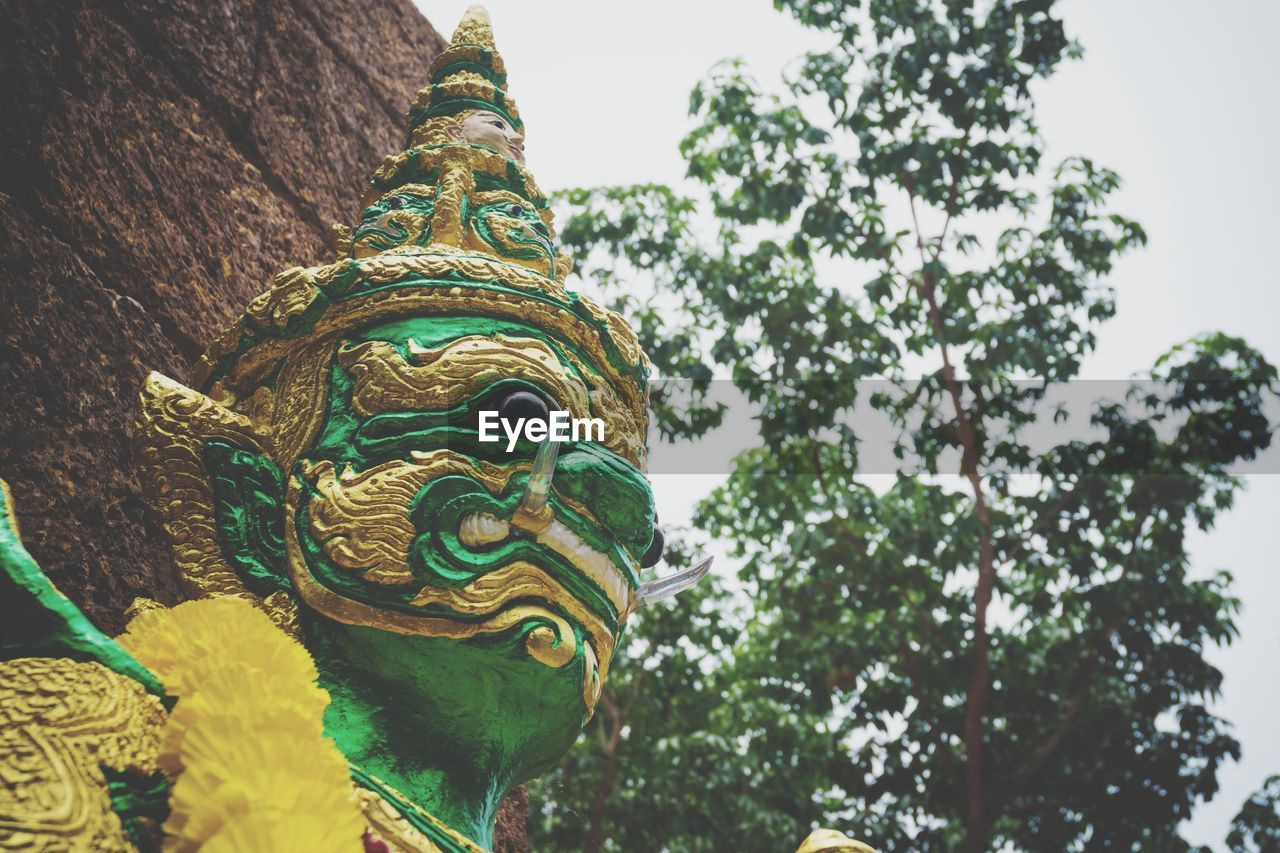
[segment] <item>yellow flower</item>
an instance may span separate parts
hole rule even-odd
[[[241,599],[224,596],[185,602],[172,608],[145,611],[137,616],[118,640],[136,659],[159,677],[169,694],[180,698],[193,692],[212,672],[221,668],[229,661],[241,661],[294,683],[313,683],[318,675],[306,649],[280,632],[265,613]]]
[[[333,742],[323,736],[323,715],[329,695],[316,685],[317,671],[306,649],[278,629],[265,614],[241,599],[223,597],[186,602],[171,609],[144,611],[132,621],[120,644],[156,674],[178,701],[166,725],[160,760],[162,769],[176,780],[170,798],[171,814],[165,825],[167,851],[268,849],[275,851],[359,851],[364,822],[352,798],[348,764]]]
[[[329,822],[312,814],[254,814],[233,819],[204,844],[201,853],[240,853],[247,850],[268,850],[274,853],[325,853],[351,850],[351,845],[344,839],[334,835]]]
[[[227,697],[253,697],[248,701],[232,699],[232,708],[247,707],[254,716],[253,724],[264,730],[273,726],[276,718],[287,717],[288,724],[308,733],[315,739],[321,737],[323,712],[328,703],[328,694],[321,688],[309,685],[303,687],[297,681],[272,675],[269,669],[237,660],[227,662],[203,681],[201,689],[179,702],[172,712],[163,736],[159,760],[161,768],[172,777],[181,770],[182,742],[187,731],[197,726],[202,717],[228,714]]]

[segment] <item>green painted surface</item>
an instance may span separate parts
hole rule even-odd
[[[536,260],[554,263],[555,249],[550,230],[531,205],[513,203],[507,201],[477,206],[471,213],[473,227],[479,237],[492,247],[497,255],[508,258],[523,260]],[[496,227],[499,223],[515,227],[504,236]]]
[[[152,829],[163,825],[170,812],[169,797],[172,787],[171,781],[161,772],[145,775],[130,771],[120,772],[104,767],[103,771],[105,776],[112,809],[120,819],[132,843],[143,853],[160,850],[158,835]]]
[[[290,587],[285,569],[286,561],[282,529],[283,491],[281,475],[277,466],[259,453],[237,447],[221,441],[211,441],[202,448],[202,457],[213,482],[215,513],[220,543],[224,553],[251,590],[261,595]]]
[[[500,802],[510,787],[548,769],[571,746],[587,716],[581,700],[582,671],[580,659],[556,671],[530,659],[519,635],[477,642],[398,635],[318,618],[308,619],[306,640],[320,668],[322,686],[330,692],[331,702],[325,718],[326,730],[356,767],[385,781],[422,808],[483,846],[491,846],[493,824]]]
[[[435,208],[435,197],[409,192],[401,192],[378,201],[364,209],[360,223],[355,229],[352,236],[353,241],[375,251],[384,251],[408,243],[413,235],[413,245],[424,246],[430,244],[431,234],[429,222]],[[407,218],[399,213],[408,214],[423,221],[423,226],[415,237],[400,220]]]

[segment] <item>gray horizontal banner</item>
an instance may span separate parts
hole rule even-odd
[[[1280,396],[1264,383],[1212,380],[1176,383],[1134,380],[1080,380],[1049,385],[1033,380],[1008,380],[997,383],[960,383],[957,390],[970,417],[980,407],[991,414],[982,419],[981,445],[989,450],[1012,443],[1024,447],[1032,466],[1045,453],[1064,446],[1099,474],[1156,475],[1178,474],[1177,460],[1167,455],[1153,459],[1136,458],[1148,429],[1163,442],[1172,442],[1178,459],[1227,461],[1226,470],[1233,474],[1280,474],[1280,454],[1266,433],[1280,422]],[[764,426],[771,436],[770,452],[784,452],[788,438],[813,435],[856,452],[856,474],[879,475],[930,470],[911,439],[927,411],[938,436],[954,435],[955,407],[950,391],[939,382],[896,383],[881,379],[842,384],[820,380],[779,384],[714,381],[658,380],[651,383],[650,474],[728,474],[740,453],[761,447]],[[692,416],[715,418],[719,423],[697,439],[664,436],[663,422],[688,422]],[[934,470],[939,474],[959,473],[960,450],[954,445],[938,456]],[[1015,466],[996,458],[982,466],[990,474],[1034,473],[1034,467]],[[910,422],[898,424],[881,403],[909,402]],[[798,475],[807,474],[801,461],[789,467]],[[1133,443],[1117,439],[1125,433],[1138,437]],[[772,409],[761,401],[777,401]]]

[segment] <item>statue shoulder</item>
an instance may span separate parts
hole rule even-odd
[[[59,658],[28,657],[0,661],[0,849],[58,849],[83,845],[94,850],[133,850],[159,827],[150,815],[155,802],[163,803],[168,788],[156,764],[166,713],[160,701],[136,681],[98,663]]]

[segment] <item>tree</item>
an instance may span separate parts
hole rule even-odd
[[[1262,788],[1248,799],[1233,820],[1227,839],[1228,849],[1233,853],[1259,853],[1280,848],[1280,775],[1274,775],[1267,779]]]
[[[533,837],[590,848],[774,850],[799,840],[815,823],[835,824],[884,849],[1187,849],[1177,825],[1216,790],[1216,769],[1240,747],[1208,706],[1222,680],[1202,652],[1233,637],[1236,603],[1225,571],[1201,580],[1188,573],[1187,531],[1210,528],[1241,486],[1230,467],[1269,446],[1272,428],[1262,408],[1277,387],[1276,370],[1244,341],[1214,332],[1171,348],[1144,380],[1105,390],[1071,384],[1115,302],[1105,279],[1118,255],[1145,242],[1140,225],[1107,209],[1119,176],[1083,158],[1044,164],[1030,89],[1079,52],[1049,0],[861,0],[776,0],[802,23],[833,35],[830,49],[802,57],[780,96],[768,94],[738,64],[721,65],[690,98],[697,125],[682,144],[690,178],[706,187],[706,198],[685,198],[665,186],[571,190],[565,236],[587,277],[636,322],[661,374],[693,380],[657,388],[655,410],[664,436],[702,435],[724,415],[705,393],[713,375],[729,375],[759,420],[759,446],[739,456],[726,484],[701,505],[695,524],[730,543],[744,565],[728,600],[750,602],[731,639],[701,623],[692,602],[670,612],[642,612],[629,655],[615,667],[594,731],[535,795],[549,798]],[[859,481],[860,429],[872,411],[898,430],[896,477],[886,490]],[[1059,391],[1075,402],[1050,405]]]

